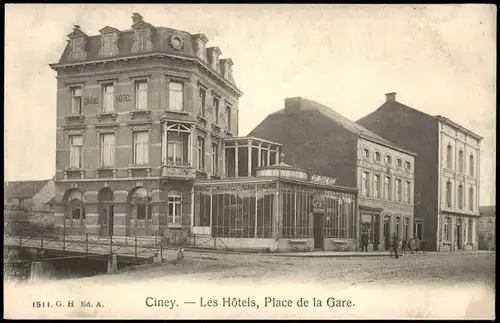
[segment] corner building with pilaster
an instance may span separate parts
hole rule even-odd
[[[205,35],[154,26],[137,13],[132,16],[132,29],[122,30],[109,26],[102,28],[99,35],[89,36],[77,25],[68,36],[68,43],[58,63],[49,66],[57,72],[56,225],[67,234],[136,237],[158,236],[183,238],[180,243],[193,243],[193,235],[228,238],[224,245],[232,244],[254,246],[258,237],[269,240],[259,245],[276,249],[275,238],[279,228],[281,207],[277,197],[278,182],[286,179],[291,167],[283,163],[284,171],[276,182],[270,177],[259,179],[259,173],[267,174],[265,167],[278,166],[282,144],[254,138],[238,137],[238,102],[242,92],[235,84],[232,59],[223,57],[219,47],[207,47],[208,39]],[[335,188],[329,184],[314,184],[307,173],[301,173],[291,185],[307,187],[300,215],[295,209],[288,230],[295,232],[289,239],[295,239],[300,216],[300,231],[304,239],[286,244],[308,245],[312,234],[313,186],[322,185],[321,190],[336,191],[350,201],[350,212],[355,213],[357,191],[346,188]]]

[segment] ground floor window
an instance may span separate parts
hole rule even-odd
[[[313,194],[312,190],[301,190],[293,188],[285,188],[281,190],[282,218],[282,238],[306,238],[310,237],[309,227],[310,217],[312,217],[313,207]]]
[[[210,211],[211,209],[212,227],[212,236],[217,237],[242,238],[272,238],[272,221],[275,208],[274,198],[275,192],[269,190],[263,189],[258,185],[250,185],[237,189],[213,189],[211,193],[211,198],[208,202],[211,206],[202,207],[202,197],[200,200],[199,214],[195,214],[195,220],[198,216],[201,224],[201,218],[210,218]]]
[[[450,227],[451,219],[447,217],[447,218],[444,219],[443,228],[443,240],[446,241],[451,241],[450,234]]]
[[[180,192],[173,191],[168,193],[168,211],[167,222],[170,224],[181,224],[182,222],[182,196]]]
[[[468,219],[467,230],[467,241],[471,243],[472,241],[472,233],[473,225],[473,221],[472,219]]]
[[[355,222],[355,217],[354,204],[352,199],[340,195],[336,196],[327,196],[325,200],[325,238],[354,238],[353,229]]]

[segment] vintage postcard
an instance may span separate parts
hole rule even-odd
[[[53,319],[231,319],[495,319],[496,51],[496,6],[492,5],[193,4],[7,4],[5,31],[4,318]]]

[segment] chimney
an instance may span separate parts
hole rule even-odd
[[[195,49],[195,53],[197,57],[206,62],[207,62],[206,51],[206,43],[208,42],[208,38],[203,34],[197,34],[192,36],[193,41],[194,39]]]
[[[78,25],[74,25],[73,31],[76,31],[81,29],[82,28]]]
[[[215,70],[218,71],[219,59],[220,54],[221,56],[221,52],[219,48],[217,47],[209,47],[211,48],[207,48],[207,57],[209,65]]]
[[[396,94],[398,93],[394,92],[390,92],[392,93],[387,93],[385,94],[386,98],[386,102],[389,101],[396,101]]]
[[[302,97],[294,97],[292,98],[286,98],[285,101],[285,113],[296,113],[301,111],[302,99],[303,101]]]
[[[133,13],[132,15],[133,25],[134,25],[140,21],[144,20],[143,19],[143,17],[138,13]]]
[[[233,63],[231,59],[232,58],[224,58],[226,59],[221,59],[220,62],[221,73],[226,80],[232,80],[232,69]]]

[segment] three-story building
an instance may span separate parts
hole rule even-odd
[[[357,123],[380,136],[405,148],[419,153],[415,167],[416,175],[415,188],[416,212],[414,225],[417,236],[427,241],[427,248],[434,251],[451,250],[477,249],[478,234],[477,234],[480,179],[480,145],[482,137],[443,116],[431,116],[396,101],[396,93],[388,93],[384,104],[375,111],[360,119]]]
[[[336,178],[337,184],[357,188],[359,192],[359,213],[356,218],[357,234],[353,238],[358,240],[363,229],[369,233],[369,249],[376,250],[389,247],[390,236],[395,233],[401,238],[410,238],[413,233],[414,198],[413,200],[415,153],[403,149],[349,120],[330,108],[308,99],[297,97],[285,99],[285,108],[270,115],[251,131],[250,135],[279,142],[284,144],[283,152],[288,156],[290,163],[317,174]]]

